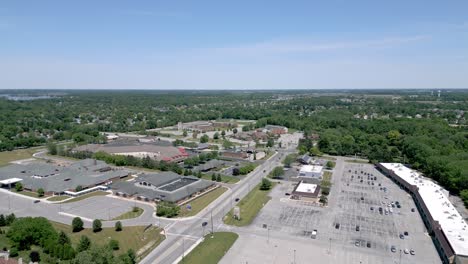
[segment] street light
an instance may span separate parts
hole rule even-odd
[[[293,263],[296,264],[296,251],[294,248],[294,259]]]

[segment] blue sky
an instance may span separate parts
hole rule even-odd
[[[468,0],[443,1],[420,0],[402,1],[242,1],[103,1],[39,1],[5,0],[0,2],[0,89],[16,88],[100,89],[310,89],[333,88],[468,88]]]

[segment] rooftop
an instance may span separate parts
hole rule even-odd
[[[319,173],[323,170],[323,166],[315,165],[305,165],[301,167],[300,172],[308,172]]]
[[[308,193],[314,193],[316,191],[317,187],[317,185],[315,184],[313,184],[301,182],[297,187],[295,191],[299,192]]]
[[[434,220],[438,221],[444,233],[451,245],[456,255],[468,256],[468,226],[464,219],[453,205],[448,199],[449,193],[438,184],[427,178],[417,171],[410,169],[399,163],[381,163],[386,169],[391,170],[398,176],[409,184],[413,185],[418,187],[418,191]]]

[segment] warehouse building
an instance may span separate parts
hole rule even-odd
[[[200,194],[214,187],[215,183],[190,176],[184,176],[171,172],[162,172],[160,173],[140,175],[135,181],[115,182],[111,187],[115,195],[129,198],[130,197],[146,201],[166,201],[178,203],[181,203],[185,200]]]
[[[35,192],[41,188],[48,194],[72,194],[80,185],[82,190],[99,186],[105,186],[111,183],[115,180],[128,176],[129,172],[125,170],[112,168],[104,162],[92,159],[86,159],[74,163],[68,166],[64,166],[48,163],[35,162],[24,164],[15,164],[0,168],[0,183],[3,188],[13,188],[17,182],[21,182],[24,189]]]
[[[302,200],[314,200],[318,197],[320,190],[320,186],[316,184],[308,183],[304,181],[300,181],[296,186],[291,195],[292,200],[293,199]]]
[[[448,198],[449,192],[430,179],[423,177],[423,175],[416,171],[406,167],[399,163],[379,163],[376,167],[409,193],[411,194],[426,226],[432,238],[436,248],[444,263],[464,264],[468,263],[468,226],[466,222]]]

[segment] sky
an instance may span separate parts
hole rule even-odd
[[[97,1],[1,0],[0,5],[0,89],[247,89],[321,89],[346,88],[468,88],[468,0],[449,0],[337,1],[274,1],[218,1],[155,1],[138,1],[103,0]]]

